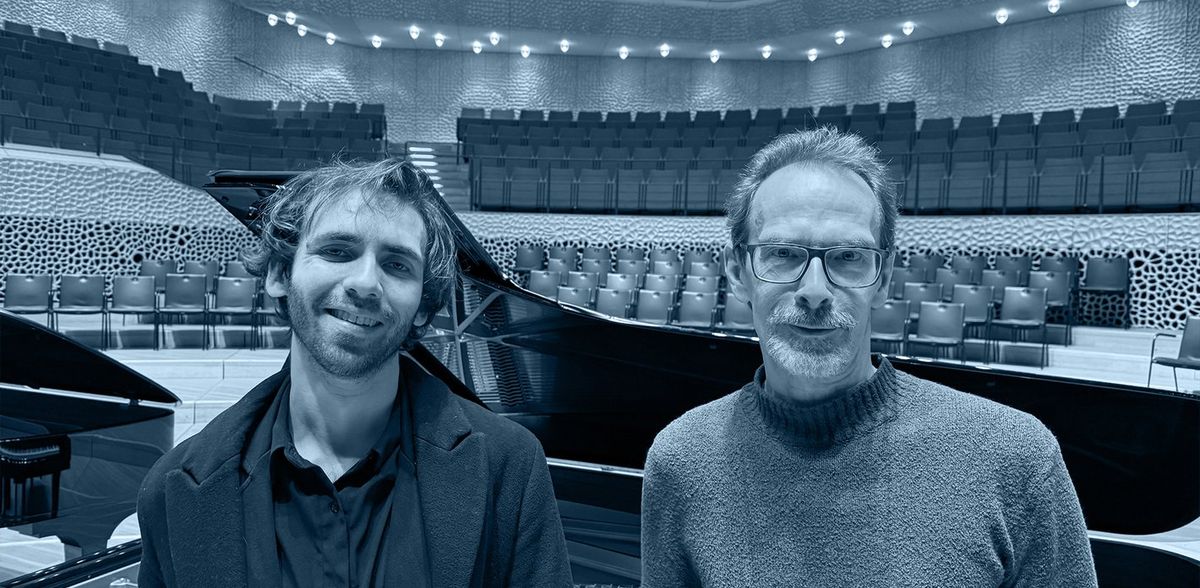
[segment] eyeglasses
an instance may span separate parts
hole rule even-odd
[[[745,246],[749,254],[752,273],[761,281],[779,284],[791,283],[800,280],[808,268],[811,258],[820,258],[827,280],[834,285],[846,288],[862,288],[875,284],[881,274],[883,258],[889,251],[881,249],[852,246],[842,246],[826,248],[818,248],[786,243],[764,243]]]

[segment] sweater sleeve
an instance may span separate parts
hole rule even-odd
[[[1084,588],[1097,586],[1097,580],[1086,527],[1078,498],[1056,442],[1051,465],[1045,475],[1036,475],[1030,480],[1023,505],[1019,510],[1019,522],[1011,529],[1015,563],[1004,586],[1021,587],[1045,587]]]
[[[641,539],[642,587],[647,588],[663,588],[699,585],[686,550],[684,519],[686,495],[681,489],[670,468],[670,463],[661,454],[661,447],[657,441],[649,451],[644,471],[642,500]]]

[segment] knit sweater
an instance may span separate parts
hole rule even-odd
[[[808,405],[767,392],[762,368],[743,389],[685,413],[657,436],[647,458],[643,488],[642,531],[643,586],[651,588],[682,586],[927,586],[933,587],[1034,586],[1089,587],[1097,584],[1082,512],[1055,438],[1039,421],[1026,413],[899,372],[884,358],[870,379],[831,399]]]

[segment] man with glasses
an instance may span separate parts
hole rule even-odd
[[[753,381],[734,393],[686,413],[658,435],[647,457],[643,489],[642,560],[643,586],[1095,586],[1096,579],[1081,509],[1055,437],[1029,414],[896,371],[887,359],[870,354],[870,312],[886,300],[891,278],[897,206],[877,153],[856,136],[823,129],[781,135],[752,158],[727,205],[731,242],[725,254],[731,294],[750,305],[764,360]]]

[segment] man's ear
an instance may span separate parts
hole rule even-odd
[[[266,275],[264,278],[264,289],[267,294],[274,298],[280,298],[287,295],[288,289],[289,277],[283,268],[283,264],[277,261],[273,261],[269,263]]]
[[[730,245],[726,245],[724,252],[725,273],[729,283],[730,292],[741,301],[750,304],[751,300],[748,282],[752,277],[749,268],[743,264],[743,260],[740,256],[740,250]]]
[[[891,250],[888,254],[883,257],[880,277],[876,285],[877,289],[872,297],[871,308],[880,308],[886,300],[890,298],[892,280],[893,276],[894,260],[896,254],[895,250]]]
[[[418,310],[413,319],[413,326],[419,328],[427,326],[431,321],[432,315],[428,312],[424,310]]]

